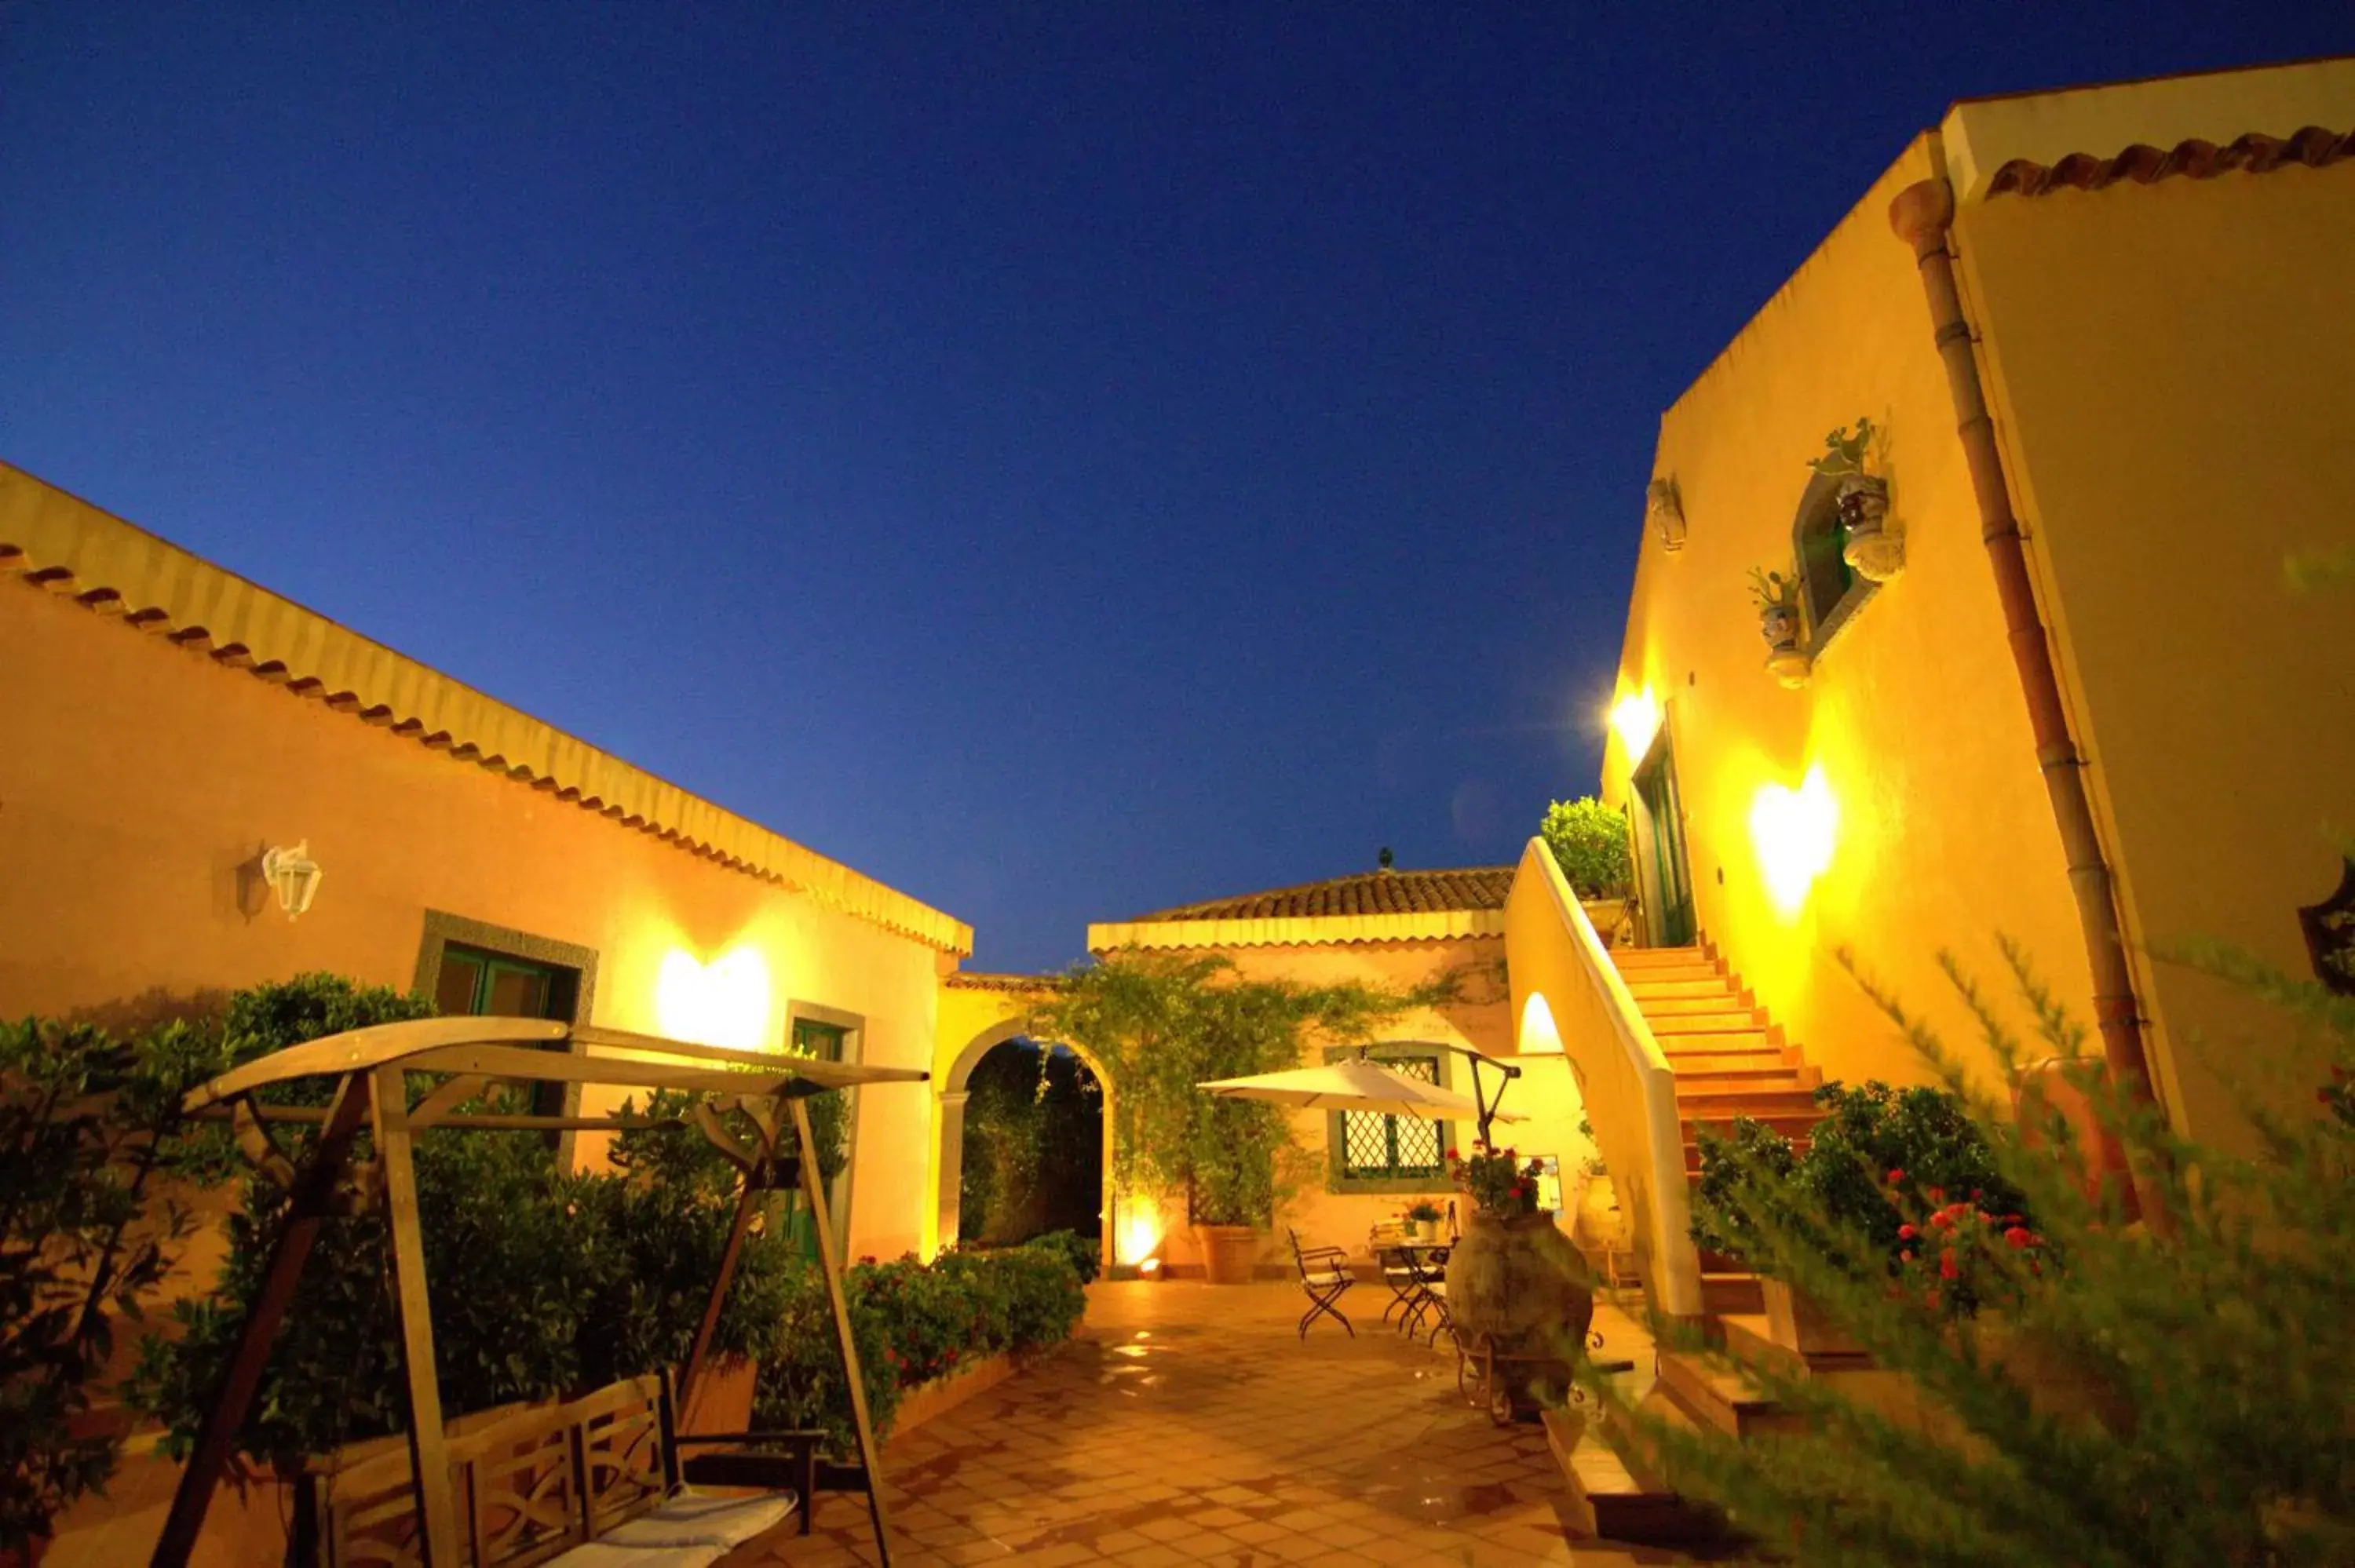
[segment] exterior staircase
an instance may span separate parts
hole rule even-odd
[[[1697,1183],[1700,1166],[1700,1135],[1730,1136],[1736,1117],[1748,1117],[1772,1127],[1803,1150],[1820,1115],[1812,1097],[1822,1077],[1707,943],[1683,948],[1613,949],[1611,957],[1675,1074],[1687,1179]],[[1604,1431],[1590,1431],[1562,1413],[1548,1414],[1549,1437],[1572,1488],[1573,1518],[1585,1531],[1616,1540],[1692,1546],[1730,1539],[1725,1520],[1712,1510],[1682,1499],[1668,1485],[1640,1431],[1614,1423]],[[1657,1379],[1637,1407],[1677,1426],[1716,1428],[1738,1436],[1790,1429],[1796,1421],[1746,1380],[1676,1351],[1658,1355]],[[1702,1252],[1702,1303],[1710,1338],[1764,1344],[1764,1304],[1760,1281],[1732,1260]]]

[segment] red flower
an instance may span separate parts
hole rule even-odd
[[[1891,1169],[1887,1173],[1887,1183],[1893,1185],[1897,1184],[1903,1181],[1905,1173],[1902,1169]]]
[[[1926,1195],[1933,1203],[1943,1205],[1946,1202],[1945,1191],[1942,1187],[1934,1186],[1926,1189]]]
[[[2005,1241],[2015,1250],[2023,1250],[2033,1245],[2035,1241],[2033,1234],[2023,1227],[2015,1224],[2004,1233]]]
[[[1930,1214],[1930,1224],[1942,1230],[1951,1228],[1954,1223],[1954,1218],[1951,1213],[1943,1209]]]
[[[1906,1249],[1901,1252],[1901,1261],[1907,1264],[1913,1263],[1915,1258],[1915,1253],[1911,1249]]]
[[[1917,1227],[1910,1223],[1901,1224],[1899,1234],[1902,1239],[1914,1239],[1919,1234]]]
[[[1451,1147],[1446,1151],[1445,1158],[1451,1160],[1461,1159],[1458,1150]]]
[[[1959,1266],[1953,1250],[1948,1250],[1942,1256],[1940,1266],[1941,1279],[1953,1280],[1959,1277]]]

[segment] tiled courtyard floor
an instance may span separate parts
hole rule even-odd
[[[1361,1285],[1346,1298],[1357,1339],[1323,1321],[1303,1344],[1294,1328],[1305,1302],[1296,1286],[1103,1283],[1091,1287],[1087,1321],[1076,1340],[1038,1365],[890,1444],[885,1463],[897,1563],[1156,1564],[1212,1563],[1239,1568],[1295,1563],[1618,1565],[1673,1561],[1668,1553],[1566,1539],[1557,1510],[1564,1487],[1539,1425],[1497,1428],[1457,1395],[1454,1355],[1410,1344],[1379,1323],[1380,1287]],[[739,1549],[721,1568],[841,1568],[875,1562],[863,1499],[828,1494],[808,1538],[788,1533]],[[1614,1352],[1650,1364],[1640,1330],[1605,1307],[1597,1315]]]

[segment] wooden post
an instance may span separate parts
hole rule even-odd
[[[812,1211],[838,1345],[853,1412],[860,1463],[865,1469],[871,1520],[882,1568],[890,1568],[890,1555],[881,1469],[842,1279],[842,1265],[834,1236],[815,1150],[815,1144],[806,1109],[799,1097],[787,1101],[799,1145],[801,1185]]]
[[[377,1069],[374,1077],[376,1145],[383,1171],[386,1216],[393,1248],[395,1294],[402,1339],[410,1458],[428,1568],[457,1568],[461,1558],[441,1405],[415,1182],[412,1140],[403,1068],[397,1065]]]
[[[740,1197],[726,1245],[677,1392],[679,1418],[692,1430],[695,1398],[729,1287],[739,1264],[742,1245],[762,1191],[762,1175],[769,1161],[765,1158],[740,1167]],[[773,1154],[767,1142],[764,1139],[764,1154]]]
[[[151,1560],[152,1568],[185,1568],[199,1535],[211,1495],[233,1452],[236,1437],[257,1390],[278,1327],[292,1298],[321,1223],[330,1214],[336,1188],[345,1172],[352,1143],[371,1100],[369,1080],[355,1073],[343,1077],[309,1156],[290,1188],[288,1210],[263,1268],[261,1283],[216,1394],[204,1418]]]

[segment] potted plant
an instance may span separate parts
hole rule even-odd
[[[1605,945],[1614,945],[1628,921],[1632,865],[1627,821],[1624,813],[1591,796],[1550,804],[1539,832]]]
[[[1842,523],[1842,556],[1849,567],[1873,582],[1886,582],[1902,572],[1905,559],[1902,541],[1888,528],[1889,490],[1886,478],[1867,471],[1868,450],[1876,429],[1868,418],[1859,417],[1852,435],[1845,426],[1827,435],[1825,454],[1810,460],[1808,466],[1819,475],[1838,480],[1834,500]]]
[[[1437,1204],[1427,1199],[1421,1199],[1411,1204],[1403,1211],[1402,1219],[1412,1225],[1419,1239],[1425,1242],[1435,1242],[1438,1238],[1439,1224],[1444,1214]]]
[[[1799,577],[1753,567],[1750,575],[1752,592],[1759,612],[1762,634],[1770,648],[1766,666],[1786,688],[1805,685],[1811,664],[1810,657],[1800,645],[1803,630]]]

